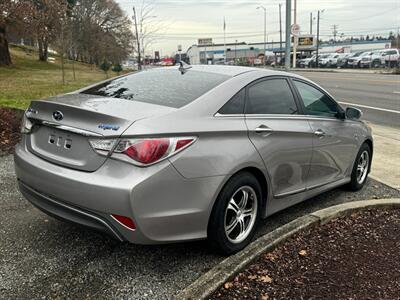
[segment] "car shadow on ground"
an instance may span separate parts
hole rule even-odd
[[[119,242],[107,236],[71,223],[61,222],[48,216],[29,206],[17,211],[17,215],[4,224],[10,227],[3,234],[7,239],[1,248],[4,263],[0,268],[0,289],[6,298],[39,298],[44,296],[51,298],[119,298],[148,299],[165,299],[178,292],[225,258],[208,247],[207,241],[188,242],[175,244],[146,246]],[[375,198],[400,197],[400,192],[370,179],[364,189],[356,193],[346,191],[343,187],[325,193],[276,214],[262,221],[257,231],[257,237],[310,212],[344,202]],[[3,254],[7,251],[11,252],[8,257]]]

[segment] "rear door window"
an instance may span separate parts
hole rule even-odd
[[[298,110],[293,94],[286,79],[282,78],[277,78],[273,79],[269,79],[258,82],[248,88],[248,99],[246,105],[246,114],[296,114]]]
[[[82,92],[84,94],[116,98],[120,98],[132,101],[136,101],[178,108],[188,104],[212,89],[232,77],[224,74],[190,70],[188,70],[182,74],[178,69],[174,68],[168,69],[162,68],[139,72],[109,81],[88,89]]]

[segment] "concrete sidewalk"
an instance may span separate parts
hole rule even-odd
[[[374,150],[371,177],[376,180],[400,190],[400,130],[394,128],[372,124],[368,124],[372,127],[374,140]]]

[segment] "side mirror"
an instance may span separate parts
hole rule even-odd
[[[347,107],[346,110],[346,117],[349,119],[360,119],[362,115],[362,111],[356,108],[352,107]]]

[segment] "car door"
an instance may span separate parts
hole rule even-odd
[[[307,117],[314,134],[313,139],[313,152],[310,171],[308,178],[308,188],[316,187],[342,179],[352,168],[355,155],[357,151],[357,135],[356,124],[352,121],[345,119],[345,114],[343,110],[332,98],[321,89],[308,82],[297,79],[293,79],[294,86],[296,87],[304,113]]]
[[[299,108],[290,84],[288,79],[284,77],[269,77],[256,81],[247,87],[246,92],[245,119],[250,139],[263,159],[266,169],[269,174],[272,188],[272,192],[275,197],[281,197],[300,192],[305,190],[307,177],[309,171],[312,151],[312,131],[307,120],[299,114]]]

